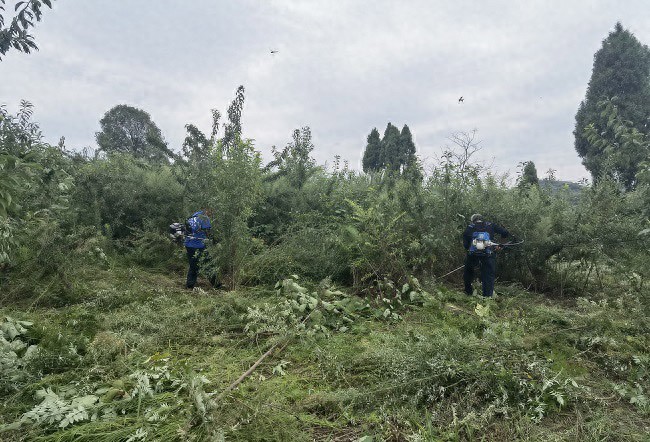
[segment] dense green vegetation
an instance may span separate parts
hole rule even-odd
[[[614,181],[605,180],[578,192],[541,186],[525,177],[514,188],[471,161],[471,149],[444,152],[431,175],[422,180],[382,171],[364,176],[337,164],[332,171],[315,165],[309,154],[314,147],[308,127],[296,131],[291,142],[265,168],[251,141],[242,139],[240,119],[244,96],[241,88],[228,113],[224,136],[219,136],[219,112],[209,136],[189,124],[183,158],[172,163],[116,151],[92,158],[43,143],[27,102],[16,117],[3,110],[1,127],[3,181],[2,208],[2,437],[10,440],[170,440],[354,440],[369,436],[392,440],[545,438],[569,440],[642,439],[648,428],[648,295],[647,281],[649,187],[643,173],[637,190],[626,192]],[[462,265],[463,253],[458,237],[476,207],[527,242],[499,258],[500,297],[495,301],[482,301],[457,293],[435,277]],[[183,290],[184,252],[164,235],[169,221],[180,220],[200,204],[214,209],[216,236],[209,265],[217,268],[230,291]],[[223,394],[227,386],[274,344],[277,349],[238,388]],[[635,131],[621,123],[620,136],[637,136]]]
[[[639,146],[629,146],[625,148],[605,149],[603,145],[595,144],[585,132],[585,127],[592,125],[595,131],[612,144],[616,143],[617,133],[613,130],[609,118],[603,111],[603,100],[615,99],[620,116],[636,129],[647,136],[650,131],[648,120],[650,113],[650,49],[639,40],[619,22],[603,42],[601,49],[595,54],[592,74],[585,98],[576,113],[575,140],[575,148],[584,165],[591,173],[595,181],[604,176],[613,177],[628,189],[635,188],[639,162],[647,158],[647,151]]]
[[[603,173],[593,185],[574,188],[538,178],[533,162],[524,163],[516,185],[475,163],[476,133],[458,133],[426,176],[416,157],[412,133],[389,124],[382,138],[376,128],[369,134],[362,174],[336,159],[333,169],[317,165],[310,155],[315,148],[309,127],[295,129],[288,144],[265,165],[252,140],[243,136],[244,87],[239,88],[223,122],[215,109],[209,133],[189,123],[181,155],[172,153],[146,111],[118,105],[102,118],[101,151],[92,156],[45,143],[26,101],[16,115],[0,106],[0,438],[7,441],[341,440],[646,440],[650,427],[650,296],[647,261],[650,254],[650,140],[621,110],[619,98],[607,97],[599,103],[607,132],[587,123],[583,132],[593,152],[603,152]],[[475,211],[508,228],[525,244],[499,254],[496,300],[462,295],[457,272],[441,278],[464,263],[460,234]],[[218,272],[225,289],[213,290],[204,279],[194,291],[184,290],[185,250],[167,237],[166,227],[202,207],[212,209],[215,238],[203,268]],[[634,161],[635,173],[632,183],[621,172],[624,161]],[[266,354],[254,371],[236,384],[237,379]]]

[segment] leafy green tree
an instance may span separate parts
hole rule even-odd
[[[285,175],[288,179],[292,186],[299,189],[303,187],[306,182],[315,169],[315,162],[311,155],[314,147],[310,128],[307,126],[300,129],[295,129],[292,136],[292,141],[281,151],[273,149],[274,160],[267,164],[264,169],[268,172],[276,169],[278,170],[269,177],[269,181]]]
[[[188,124],[185,126],[187,134],[183,144],[182,151],[186,160],[191,161],[199,161],[207,156],[213,141],[209,138],[198,128],[192,124]]]
[[[0,214],[7,216],[21,217],[31,212],[55,211],[67,204],[59,198],[72,184],[69,174],[70,162],[62,150],[43,141],[41,132],[37,123],[31,121],[33,107],[30,103],[22,100],[20,110],[16,116],[10,115],[4,107],[0,107],[0,173]]]
[[[521,189],[526,189],[534,185],[539,185],[539,180],[534,162],[530,161],[527,161],[520,164],[522,168],[521,174],[518,180],[517,186]]]
[[[163,161],[176,156],[168,147],[159,128],[152,120],[149,114],[143,110],[127,105],[117,105],[108,111],[100,121],[101,131],[96,134],[96,139],[101,151],[109,153],[114,152],[130,153],[136,157],[154,161]]]
[[[0,62],[5,54],[12,48],[21,52],[29,53],[33,50],[38,50],[37,46],[32,35],[28,33],[29,29],[34,26],[34,21],[41,21],[43,5],[52,8],[52,0],[40,0],[18,1],[12,9],[17,13],[11,19],[9,26],[5,28],[5,16],[6,0],[0,0]]]
[[[374,172],[379,170],[383,167],[380,163],[381,150],[382,148],[380,135],[377,129],[373,128],[367,138],[367,142],[362,161],[362,168],[365,173]]]
[[[187,161],[197,162],[206,158],[209,153],[211,146],[215,144],[217,135],[219,128],[219,122],[221,115],[219,111],[213,108],[212,113],[212,130],[209,138],[199,129],[194,124],[186,124],[187,135],[184,141],[182,149],[183,155]]]
[[[15,234],[18,222],[11,217],[17,215],[21,208],[19,203],[22,190],[31,186],[35,164],[22,158],[26,156],[28,146],[40,140],[36,126],[29,121],[32,111],[31,103],[23,101],[18,116],[11,115],[4,106],[0,106],[0,268],[12,262],[13,255],[19,244]]]
[[[242,131],[241,118],[244,102],[244,87],[240,85],[236,91],[235,98],[227,110],[228,122],[224,129],[225,133],[221,144],[224,154],[227,154],[228,149],[237,145],[240,140]],[[213,134],[215,127],[213,123]]]
[[[210,178],[210,195],[206,202],[208,207],[212,208],[215,214],[214,228],[216,237],[219,242],[214,251],[214,261],[224,274],[226,283],[233,289],[239,284],[244,260],[251,254],[254,243],[248,221],[252,217],[261,197],[261,187],[262,177],[260,153],[255,150],[251,140],[240,141],[228,148],[227,155],[219,155],[219,147],[213,152],[212,161],[213,168]]]
[[[209,194],[210,182],[204,178],[210,175],[212,166],[210,158],[213,149],[217,142],[217,135],[219,128],[219,122],[221,115],[218,110],[212,109],[212,129],[209,137],[193,124],[186,124],[187,135],[182,146],[183,159],[177,162],[175,170],[178,178],[185,188],[186,199],[195,207],[199,207],[203,205],[205,196]]]
[[[601,177],[607,177],[617,182],[627,190],[632,190],[636,188],[639,177],[644,177],[643,171],[650,158],[650,145],[649,136],[636,128],[633,122],[623,118],[620,112],[617,99],[600,101],[601,114],[606,122],[605,131],[601,131],[593,122],[584,129],[584,135],[588,142],[592,151],[597,152],[599,156],[599,162],[603,170]],[[613,134],[610,138],[609,134]]]
[[[38,230],[38,226],[45,224],[56,226],[70,221],[68,199],[68,194],[73,185],[73,180],[69,173],[71,164],[65,153],[60,149],[44,142],[38,124],[31,121],[33,106],[28,102],[22,100],[20,109],[17,115],[11,115],[4,106],[0,106],[0,266],[14,262],[20,250],[29,250],[24,244],[42,239],[44,229]]]
[[[178,165],[185,187],[186,198],[190,201],[192,211],[202,206],[211,209],[214,214],[213,229],[217,243],[210,251],[212,265],[220,271],[226,285],[234,289],[240,283],[242,267],[247,256],[251,254],[254,241],[248,223],[261,198],[262,169],[260,153],[254,149],[252,140],[243,140],[241,119],[244,102],[244,89],[242,85],[236,90],[236,95],[227,112],[228,120],[224,127],[224,136],[218,139],[220,112],[212,110],[213,122],[210,136],[206,135],[193,125],[187,125],[188,135],[183,146],[184,158]]]
[[[11,154],[22,158],[35,147],[42,145],[42,135],[39,126],[31,120],[33,113],[33,106],[29,101],[22,100],[18,114],[14,116],[10,114],[4,105],[0,106],[0,148],[3,152]]]
[[[595,53],[592,74],[585,98],[581,103],[576,115],[575,138],[575,149],[595,181],[608,172],[605,168],[603,152],[588,141],[584,129],[591,124],[611,143],[615,140],[615,135],[608,126],[608,120],[602,116],[598,103],[605,99],[618,97],[618,112],[623,119],[631,121],[633,126],[643,133],[649,133],[650,101],[650,49],[640,41],[619,22],[604,41],[602,47]],[[620,170],[615,173],[629,176],[625,180],[634,175],[634,170],[625,171]]]

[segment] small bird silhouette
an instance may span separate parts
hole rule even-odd
[[[464,99],[462,95],[458,100],[459,105],[461,102],[464,102]]]
[[[278,50],[270,50],[271,55],[272,54],[275,54],[279,52]]]

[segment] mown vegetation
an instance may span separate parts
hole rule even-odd
[[[369,134],[363,174],[336,160],[332,168],[317,166],[311,156],[314,146],[309,128],[296,129],[285,149],[274,151],[274,160],[265,165],[253,141],[243,136],[244,88],[238,88],[223,125],[218,110],[208,133],[189,123],[181,155],[173,153],[146,112],[120,105],[107,113],[97,137],[102,149],[92,156],[45,143],[27,102],[14,114],[0,107],[0,439],[5,440],[75,441],[306,440],[341,441],[402,440],[646,440],[650,427],[650,293],[648,285],[650,178],[648,137],[621,114],[616,96],[599,101],[605,131],[585,123],[584,136],[594,152],[602,152],[598,179],[577,189],[538,179],[533,163],[524,163],[516,186],[474,161],[476,133],[456,133],[435,164],[424,166],[417,161],[410,131],[389,124],[382,139],[376,129]],[[506,227],[525,243],[499,255],[497,298],[486,300],[461,293],[458,273],[440,278],[464,263],[460,235],[475,211]],[[167,237],[166,228],[201,207],[212,208],[215,239],[204,267],[218,272],[225,289],[213,290],[204,279],[194,291],[184,290],[185,251]],[[273,350],[242,383],[232,384],[269,350]],[[119,141],[120,130],[131,130],[132,146]],[[621,169],[626,162],[634,162],[634,177]]]

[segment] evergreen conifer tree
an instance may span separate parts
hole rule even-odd
[[[585,98],[581,103],[576,115],[575,138],[575,148],[579,156],[582,157],[584,166],[590,171],[594,180],[598,180],[603,174],[609,173],[602,149],[590,143],[584,133],[586,127],[593,124],[597,132],[613,142],[616,135],[608,127],[607,120],[601,116],[599,102],[616,97],[620,115],[623,119],[631,121],[634,127],[646,134],[650,131],[650,78],[650,50],[619,23],[603,42],[602,47],[595,53],[592,74]],[[616,171],[622,175],[626,171]]]
[[[416,162],[416,158],[415,154],[416,150],[411,131],[410,131],[409,127],[405,124],[402,129],[400,136],[400,163],[403,170],[407,169],[414,166]]]
[[[373,129],[367,138],[367,142],[362,161],[362,167],[364,172],[368,173],[377,171],[381,169],[380,158],[382,145],[381,144],[380,134],[376,128]]]
[[[384,135],[381,141],[381,150],[380,161],[381,167],[393,171],[399,171],[401,163],[400,144],[400,130],[389,122],[384,133]]]

